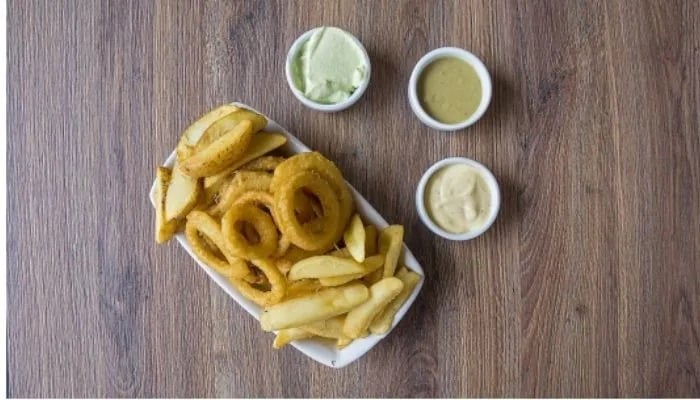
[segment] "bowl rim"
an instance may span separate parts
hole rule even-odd
[[[434,233],[446,239],[457,241],[465,241],[473,239],[479,236],[488,230],[494,223],[500,210],[501,198],[500,188],[494,174],[484,165],[472,159],[464,157],[450,157],[441,160],[435,163],[426,170],[421,177],[416,190],[416,207],[421,221]],[[489,215],[482,227],[478,229],[461,233],[452,233],[445,230],[436,224],[428,214],[425,203],[425,189],[430,178],[439,170],[447,166],[457,164],[461,164],[470,166],[476,169],[481,173],[489,188],[491,196],[491,206]]]
[[[415,65],[410,76],[408,87],[408,95],[410,105],[415,115],[426,125],[432,128],[442,131],[454,131],[463,129],[472,125],[478,121],[486,112],[491,102],[493,89],[491,77],[485,65],[482,60],[472,53],[464,49],[456,47],[442,47],[433,50],[425,54]],[[457,57],[469,63],[475,70],[480,80],[482,87],[482,99],[476,111],[466,120],[455,124],[449,124],[438,121],[429,115],[423,108],[418,98],[417,89],[417,83],[420,76],[424,69],[435,60],[447,57]]]
[[[334,112],[343,110],[348,108],[357,102],[362,96],[366,90],[369,84],[371,76],[371,64],[368,52],[362,43],[351,33],[344,29],[334,26],[324,26],[326,25],[313,28],[300,35],[293,43],[288,51],[285,62],[285,74],[288,85],[295,97],[306,106],[312,109],[325,112]],[[292,66],[296,55],[299,51],[301,46],[309,39],[312,34],[318,30],[325,28],[333,28],[338,29],[346,33],[359,48],[362,52],[363,58],[367,66],[365,77],[359,86],[350,97],[338,103],[330,104],[319,103],[307,98],[301,90],[295,85],[292,72]]]

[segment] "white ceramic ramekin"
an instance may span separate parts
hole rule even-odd
[[[310,30],[298,37],[292,45],[286,57],[285,68],[286,77],[288,85],[297,99],[306,106],[312,109],[324,112],[335,112],[343,110],[351,106],[359,100],[366,90],[370,81],[371,67],[369,56],[365,48],[359,40],[353,35],[345,31],[362,51],[363,57],[367,67],[366,75],[359,87],[354,91],[352,95],[345,100],[339,103],[331,104],[318,103],[307,98],[302,91],[297,88],[294,82],[292,68],[295,58],[301,47],[311,36],[315,31],[324,27],[318,27]]]
[[[415,66],[411,74],[408,87],[408,95],[411,108],[417,117],[426,125],[432,128],[443,131],[454,131],[463,129],[473,124],[483,116],[487,109],[490,103],[492,95],[492,81],[489,73],[482,61],[472,53],[463,49],[454,47],[443,47],[431,51],[422,57]],[[418,80],[425,67],[439,58],[456,57],[468,62],[475,70],[480,80],[482,89],[482,96],[481,101],[477,109],[467,120],[454,124],[445,124],[431,117],[423,108],[418,98],[417,87]]]
[[[494,222],[499,212],[501,200],[499,185],[494,175],[490,170],[480,163],[470,159],[461,157],[454,157],[441,160],[434,164],[424,173],[419,182],[416,192],[416,205],[419,216],[424,224],[433,232],[438,235],[449,240],[460,241],[470,240],[482,234],[490,228]],[[438,226],[431,218],[427,211],[425,203],[425,194],[426,186],[430,178],[438,171],[442,168],[453,164],[462,164],[467,165],[479,171],[483,177],[488,187],[491,201],[489,214],[485,222],[481,228],[463,233],[452,233],[445,230]]]

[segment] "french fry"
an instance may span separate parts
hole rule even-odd
[[[307,258],[296,263],[289,272],[287,276],[289,280],[295,280],[307,278],[321,278],[339,276],[364,272],[362,265],[351,259],[322,255],[324,256],[316,256]]]
[[[194,153],[194,147],[209,126],[223,116],[238,109],[238,107],[229,104],[225,104],[212,110],[198,119],[183,132],[177,145],[177,160],[180,164]]]
[[[400,279],[393,277],[389,277],[383,279],[370,287],[370,295],[368,300],[350,311],[346,317],[343,329],[343,333],[349,337],[354,339],[362,336],[378,313],[400,293],[403,287],[403,283]]]
[[[287,140],[283,134],[275,132],[268,132],[262,131],[253,135],[249,145],[244,154],[240,159],[232,164],[222,171],[214,175],[204,178],[204,187],[207,188],[218,184],[225,179],[234,171],[243,165],[285,144]]]
[[[390,330],[395,316],[398,311],[411,294],[421,278],[419,274],[411,271],[407,271],[404,266],[397,274],[397,278],[403,282],[403,288],[399,294],[386,306],[384,310],[377,315],[371,323],[369,329],[373,334],[385,334]]]
[[[342,315],[328,319],[301,326],[300,329],[304,330],[316,336],[334,339],[344,339],[348,337],[343,332],[344,321],[345,319]]]
[[[273,342],[273,348],[279,349],[292,342],[292,341],[310,338],[316,335],[306,330],[299,328],[290,328],[286,329],[283,329],[277,332],[277,334]]]
[[[300,280],[294,281],[288,283],[285,300],[310,295],[315,293],[321,289],[322,287],[317,279],[304,279]]]
[[[193,208],[196,204],[201,190],[200,182],[196,179],[185,175],[179,167],[179,164],[175,164],[166,193],[165,202],[165,217],[167,221],[185,217]]]
[[[353,274],[334,277],[319,278],[319,283],[323,286],[339,286],[372,273],[383,267],[384,261],[384,255],[377,255],[366,258],[364,263],[361,264],[364,269],[364,272]]]
[[[166,192],[171,179],[171,170],[164,167],[158,167],[156,171],[156,205],[155,234],[155,241],[159,244],[166,242],[173,236],[177,227],[177,222],[174,220],[168,221],[166,217],[165,208],[165,204]]]
[[[346,337],[345,338],[341,338],[337,339],[336,346],[336,348],[341,349],[345,348],[346,347],[354,340]]]
[[[404,229],[402,225],[391,225],[381,231],[379,237],[379,252],[385,255],[385,260],[383,274],[383,278],[394,276],[394,274],[401,251],[403,243]]]
[[[352,218],[343,235],[343,239],[348,250],[354,260],[361,263],[365,260],[366,235],[364,226],[359,215],[355,214]]]
[[[264,331],[270,331],[302,326],[313,322],[325,320],[346,313],[367,300],[369,296],[369,290],[363,284],[353,284],[337,288],[330,288],[321,290],[314,294],[288,300],[269,307],[262,314],[260,320],[261,326]]]

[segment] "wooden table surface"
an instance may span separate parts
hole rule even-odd
[[[547,1],[191,1],[14,1],[9,2],[8,194],[8,391],[15,396],[700,396],[700,1]],[[363,358],[342,370],[326,368],[291,348],[273,351],[269,334],[204,274],[175,242],[158,247],[153,241],[153,212],[147,197],[155,169],[175,146],[179,133],[196,117],[216,105],[238,100],[264,111],[309,145],[335,160],[351,183],[391,222],[406,225],[407,243],[426,270],[426,285],[411,311],[392,334]],[[282,66],[288,47],[303,30],[325,24],[347,28],[366,45],[372,61],[372,83],[360,102],[345,112],[325,115],[302,107],[287,87]],[[409,108],[405,90],[412,67],[429,50],[447,44],[467,48],[482,58],[492,74],[495,94],[488,113],[477,125],[456,134],[441,134],[420,124]],[[502,187],[503,203],[497,223],[483,236],[464,244],[439,239],[420,223],[414,207],[414,192],[422,171],[447,156],[468,156],[492,168]]]

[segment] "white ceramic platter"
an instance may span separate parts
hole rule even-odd
[[[330,342],[311,339],[295,341],[291,345],[309,357],[325,365],[336,368],[341,368],[360,358],[392,331],[384,335],[370,335],[365,338],[355,340],[348,346],[339,350]],[[207,274],[215,282],[232,298],[250,314],[259,320],[262,311],[260,307],[241,295],[226,279],[210,268],[195,255],[183,232],[174,236],[178,242]],[[392,326],[392,330],[400,321],[414,302],[424,283],[424,275],[422,267],[404,243],[401,260],[406,267],[421,275],[421,279],[411,295],[395,316]],[[373,224],[381,229],[389,225],[384,219],[352,186],[348,184],[354,196],[357,211],[363,218],[365,222]],[[288,142],[280,149],[284,154],[289,155],[312,151],[294,136],[274,121],[268,118],[268,124],[265,130],[284,133]],[[176,160],[176,152],[173,151],[163,165],[172,168]],[[155,181],[150,192],[150,201],[155,206]],[[242,103],[231,103],[236,106],[260,112]],[[261,329],[260,334],[266,334]]]

